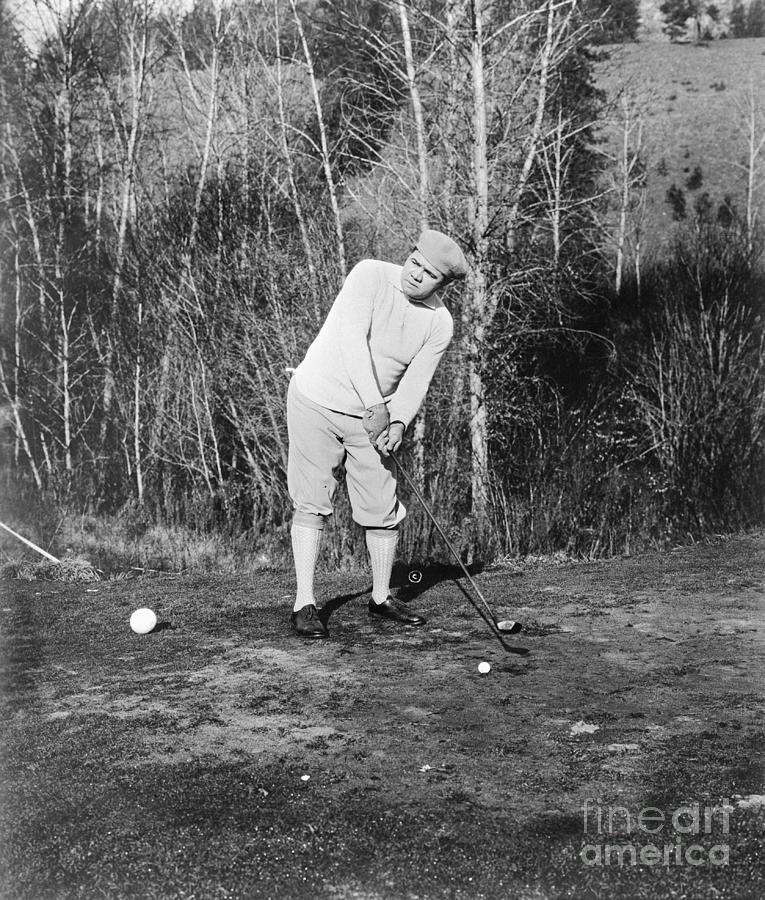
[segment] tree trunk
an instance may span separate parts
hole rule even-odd
[[[754,253],[754,240],[759,209],[756,194],[758,183],[758,162],[765,145],[765,132],[758,136],[758,106],[753,83],[750,81],[744,104],[744,112],[747,143],[747,153],[745,165],[746,173],[746,223],[747,249],[750,256]]]
[[[615,275],[615,292],[618,297],[621,292],[623,278],[624,256],[624,251],[626,240],[627,220],[630,198],[631,177],[630,152],[630,141],[631,123],[630,110],[626,91],[622,96],[622,141],[620,167],[621,183]]]
[[[331,205],[335,227],[337,251],[340,268],[341,280],[345,279],[347,268],[343,231],[336,186],[332,171],[327,134],[317,81],[315,75],[312,56],[305,35],[300,17],[294,0],[290,0],[294,18],[298,29],[309,75],[320,135],[322,163]]]
[[[142,124],[141,115],[143,107],[150,23],[145,9],[142,16],[141,11],[134,11],[129,23],[127,35],[117,31],[117,37],[127,43],[129,63],[130,103],[130,116],[128,132],[121,164],[122,176],[115,252],[114,271],[112,281],[109,326],[114,324],[119,299],[122,288],[123,270],[125,262],[128,228],[135,205],[133,194],[135,186],[136,164]],[[105,453],[113,399],[116,386],[113,369],[114,361],[114,342],[108,336],[104,364],[104,381],[102,395],[102,417],[99,440],[101,453]]]
[[[419,90],[416,80],[416,70],[414,61],[407,6],[404,0],[397,0],[404,47],[408,88],[412,107],[417,145],[419,216],[419,229],[423,232],[428,226],[429,182],[427,150],[423,109]],[[412,446],[416,481],[420,487],[424,486],[426,417],[424,407],[415,418],[412,439]]]
[[[11,380],[7,376],[0,356],[0,385],[2,385],[3,393],[12,410],[15,439],[15,448],[14,461],[18,467],[19,446],[23,449],[38,491],[42,491],[42,479],[31,449],[21,413],[22,403],[20,391],[20,382],[22,362],[21,338],[23,325],[22,296],[22,274],[19,256],[20,236],[15,226],[15,218],[11,212],[15,243],[14,262],[15,292],[14,341],[13,374]],[[13,208],[9,205],[9,211]]]
[[[484,74],[483,17],[483,0],[472,0],[472,35],[471,48],[472,108],[473,133],[472,137],[473,191],[472,228],[475,253],[468,290],[470,313],[464,338],[466,342],[468,369],[468,384],[470,403],[470,428],[472,457],[471,480],[471,514],[479,533],[486,527],[488,519],[488,427],[482,373],[487,302],[488,229],[489,225],[488,186],[487,116]]]
[[[280,140],[292,203],[302,242],[309,271],[310,288],[316,322],[320,321],[321,313],[317,286],[318,282],[317,271],[305,216],[296,182],[293,159],[288,139],[288,127],[284,99],[283,72],[279,14],[278,10],[279,0],[274,0],[274,25],[276,48],[276,98],[278,107]]]
[[[520,207],[537,153],[542,134],[542,129],[547,101],[547,95],[551,64],[555,45],[555,0],[547,0],[547,17],[545,41],[541,51],[539,84],[537,92],[535,118],[528,140],[526,153],[515,190],[515,197],[508,214],[506,229],[506,244],[508,252],[512,254],[515,246],[515,237]]]
[[[134,389],[133,444],[136,490],[138,503],[142,505],[144,494],[144,481],[141,436],[141,382],[142,378],[143,328],[143,303],[139,300],[137,317],[138,339],[134,372]]]

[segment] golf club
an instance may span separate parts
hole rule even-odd
[[[413,480],[402,465],[395,452],[390,452],[399,471],[431,520],[464,573],[473,589],[483,605],[496,631],[505,634],[513,634],[519,632],[522,627],[521,623],[513,620],[504,620],[498,621],[475,581],[468,571],[456,550],[439,524],[429,506],[416,486]]]

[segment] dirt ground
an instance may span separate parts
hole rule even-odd
[[[425,628],[407,629],[367,617],[368,579],[362,574],[321,574],[317,588],[329,615],[330,641],[306,643],[289,631],[292,579],[289,573],[267,572],[256,578],[162,576],[84,584],[7,581],[0,583],[3,741],[0,880],[4,900],[60,898],[340,898],[344,900],[435,900],[439,898],[741,898],[765,896],[765,721],[765,534],[753,534],[669,552],[593,563],[539,564],[483,571],[475,576],[500,618],[519,618],[526,628],[500,646],[447,569],[422,570],[422,581],[409,581],[413,567],[397,570],[398,594],[429,618]],[[153,607],[160,623],[150,635],[136,636],[127,625],[132,609]],[[493,667],[486,676],[476,669],[484,659]]]

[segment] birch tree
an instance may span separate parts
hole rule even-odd
[[[417,152],[419,227],[420,232],[429,227],[430,185],[428,157],[423,106],[418,81],[409,20],[409,12],[405,0],[397,0],[406,67],[406,79],[409,95],[416,138]],[[413,451],[415,462],[415,477],[420,485],[424,483],[426,418],[424,408],[415,418],[412,437]]]
[[[111,30],[112,39],[119,52],[115,71],[110,68],[102,73],[102,88],[105,106],[112,125],[112,138],[120,184],[116,185],[111,248],[112,258],[112,271],[109,312],[104,336],[105,346],[102,352],[104,374],[99,446],[102,453],[108,452],[110,428],[115,427],[113,404],[116,387],[115,361],[119,304],[122,299],[129,233],[135,227],[136,209],[136,184],[141,144],[145,134],[150,70],[156,58],[156,23],[153,17],[154,7],[153,0],[141,0],[125,6],[116,0],[108,8],[105,16]],[[137,441],[133,446],[137,453],[139,445]],[[140,473],[140,460],[135,460]],[[143,319],[143,311],[139,310],[139,317]],[[140,363],[136,371],[140,373]]]
[[[489,425],[483,370],[488,332],[504,292],[491,286],[491,234],[504,233],[505,252],[512,259],[529,182],[547,136],[547,115],[553,76],[557,67],[582,37],[572,20],[576,2],[557,3],[549,0],[539,9],[521,10],[516,17],[499,24],[492,18],[493,7],[482,0],[469,1],[470,47],[472,125],[471,129],[472,169],[468,212],[474,257],[467,289],[466,341],[470,405],[472,516],[480,532],[487,528],[490,496]],[[535,53],[529,58],[530,34],[538,35]],[[514,54],[525,61],[518,72],[512,64]],[[500,73],[509,83],[500,94]],[[487,71],[491,71],[491,91],[487,91]],[[489,136],[489,114],[492,118],[492,141]],[[508,104],[501,117],[497,114],[503,103]]]
[[[470,50],[472,101],[472,201],[469,210],[474,255],[468,281],[469,309],[466,332],[471,446],[471,512],[480,529],[486,524],[489,498],[488,419],[481,368],[487,327],[489,246],[489,174],[487,122],[487,102],[485,80],[485,9],[483,0],[471,0],[470,7],[471,41]]]
[[[359,212],[383,221],[379,200],[381,193],[391,213],[384,221],[413,229],[429,220],[434,227],[447,227],[470,250],[471,270],[462,297],[460,338],[452,353],[463,361],[470,434],[471,513],[480,530],[486,527],[490,504],[489,413],[484,374],[490,331],[499,304],[506,301],[508,291],[497,283],[497,255],[513,258],[543,148],[551,148],[555,127],[550,120],[553,94],[560,89],[559,66],[582,40],[587,29],[575,20],[576,2],[548,0],[540,6],[489,3],[484,0],[457,0],[416,14],[420,33],[429,35],[431,47],[412,39],[411,9],[398,0],[390,9],[398,15],[400,34],[397,45],[391,34],[361,23],[351,32],[406,90],[412,112],[395,120],[388,143],[378,150],[372,133],[358,135],[357,119],[349,115],[343,122],[366,150],[365,161],[373,176],[348,185]],[[431,164],[444,174],[436,193],[431,182]],[[428,72],[428,93],[424,97],[417,74]],[[461,367],[456,366],[455,398],[460,395]],[[446,211],[444,219],[430,220],[431,210]],[[417,148],[409,155],[406,140],[410,134]],[[436,137],[431,148],[427,146],[429,128]],[[404,218],[415,209],[414,221]],[[567,174],[561,160],[560,176]],[[370,194],[378,184],[385,189]],[[422,54],[418,64],[416,49]]]
[[[312,53],[309,46],[295,0],[290,0],[293,17],[298,33],[306,64],[312,96],[316,112],[316,118],[320,141],[319,151],[327,189],[331,206],[336,240],[336,249],[340,270],[341,280],[345,278],[347,271],[347,264],[343,228],[340,211],[339,191],[332,168],[328,135]]]
[[[765,148],[765,106],[756,90],[752,79],[746,89],[742,91],[737,101],[740,114],[740,130],[744,139],[745,155],[742,162],[737,163],[738,168],[743,171],[745,179],[745,227],[748,253],[752,256],[759,216],[762,205],[760,196],[765,182],[765,166],[763,166],[763,148]]]
[[[84,100],[92,78],[92,61],[87,51],[87,35],[93,3],[62,6],[38,3],[34,6],[48,24],[34,67],[18,67],[8,71],[17,94],[16,114],[4,122],[3,145],[3,170],[13,189],[14,252],[19,258],[15,278],[14,357],[23,358],[27,374],[23,400],[16,380],[14,391],[16,408],[26,407],[37,432],[36,447],[24,436],[30,457],[39,448],[43,459],[38,463],[29,458],[32,469],[60,475],[64,490],[73,479],[79,454],[89,450],[86,432],[93,413],[87,398],[93,363],[85,330],[87,297],[70,289],[83,276],[82,261],[74,242],[79,232],[78,200],[83,191],[83,177],[78,164],[80,150],[85,145]],[[30,265],[22,264],[21,258],[29,258]]]

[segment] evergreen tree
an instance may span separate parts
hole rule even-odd
[[[700,167],[696,166],[687,179],[686,184],[687,189],[693,191],[701,187],[703,180],[703,174]]]
[[[705,0],[664,0],[659,8],[665,20],[664,31],[674,40],[685,34],[687,19],[693,19],[695,23],[695,36],[698,40],[701,35],[700,19],[706,8]]]
[[[666,193],[666,202],[671,206],[673,219],[679,221],[685,218],[687,213],[685,196],[683,190],[673,183]]]
[[[733,38],[742,38],[747,36],[747,11],[742,2],[736,2],[731,9],[730,18],[730,25]]]
[[[584,7],[585,14],[600,22],[595,38],[597,43],[618,43],[636,41],[640,18],[638,0],[586,0]]]
[[[760,37],[765,36],[765,0],[752,0],[749,7],[747,15],[747,20],[746,37]]]

